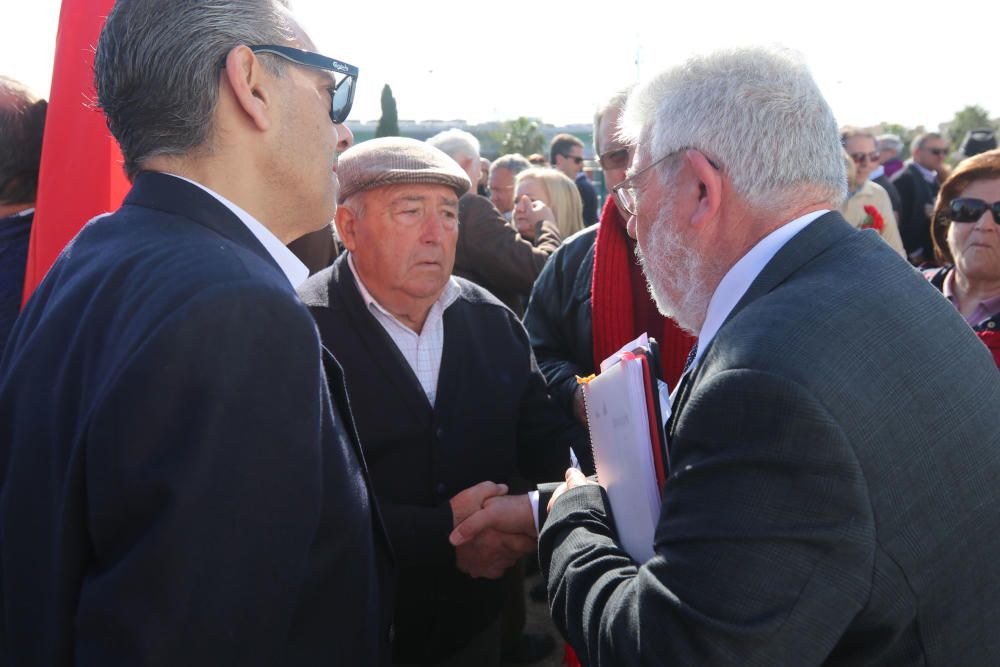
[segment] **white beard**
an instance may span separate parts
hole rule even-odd
[[[698,336],[713,293],[706,284],[703,261],[699,255],[680,240],[678,235],[670,230],[673,207],[669,202],[664,202],[660,214],[652,226],[645,250],[636,245],[636,254],[647,280],[647,287],[662,315],[672,318],[683,330]]]

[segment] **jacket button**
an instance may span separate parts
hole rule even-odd
[[[444,436],[444,431],[443,427],[439,426],[435,429],[435,434],[438,439],[442,439]]]
[[[444,483],[438,483],[435,487],[435,493],[440,497],[445,497],[447,491],[446,487]]]

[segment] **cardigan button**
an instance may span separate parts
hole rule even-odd
[[[435,429],[435,434],[438,439],[443,439],[444,435],[444,431],[443,427],[439,426]]]
[[[987,327],[990,329],[994,329],[996,326],[996,322],[992,321],[991,321],[987,323]]]

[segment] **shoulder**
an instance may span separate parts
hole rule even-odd
[[[465,306],[482,309],[487,312],[494,311],[498,313],[513,313],[499,299],[486,289],[471,281],[458,276],[452,276],[451,280],[456,284],[459,290],[459,295],[454,305]]]
[[[546,267],[550,265],[559,265],[567,268],[572,267],[578,267],[588,256],[592,256],[600,222],[581,230],[566,238],[553,255]]]

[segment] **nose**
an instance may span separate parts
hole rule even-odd
[[[342,153],[352,146],[354,142],[354,138],[353,134],[346,124],[341,123],[339,124],[335,124],[338,140],[337,147],[337,152]]]

